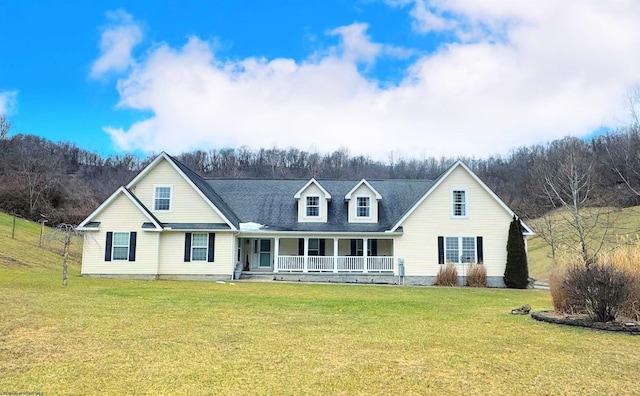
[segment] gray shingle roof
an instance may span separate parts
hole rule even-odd
[[[238,228],[240,223],[252,222],[261,224],[274,231],[347,232],[380,232],[390,230],[427,192],[441,176],[434,180],[407,180],[403,179],[383,180],[367,180],[374,189],[383,196],[378,208],[378,224],[348,223],[348,203],[343,200],[344,196],[358,184],[361,180],[316,180],[334,197],[328,204],[328,223],[297,223],[297,202],[293,197],[309,180],[280,180],[214,179],[206,180],[172,157],[167,155],[203,194],[211,201],[234,226]],[[183,229],[186,224],[179,224]]]
[[[348,223],[348,206],[343,197],[361,180],[317,180],[334,198],[328,203],[328,223],[297,223],[297,202],[293,195],[309,181],[307,180],[249,180],[227,179],[212,179],[206,181],[210,187],[236,215],[240,222],[253,222],[265,225],[272,230],[309,231],[320,232],[378,232],[390,230],[401,218],[433,185],[434,181],[418,180],[367,180],[383,197],[379,203],[379,219],[378,224]]]

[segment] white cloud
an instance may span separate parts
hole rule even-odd
[[[354,24],[337,28],[329,33],[341,37],[339,46],[304,60],[251,58],[232,60],[220,58],[205,41],[193,36],[181,49],[159,44],[135,62],[129,62],[133,69],[118,84],[120,107],[147,110],[153,115],[126,128],[108,127],[104,128],[122,150],[167,151],[175,153],[196,148],[292,146],[326,152],[345,146],[353,153],[383,158],[392,150],[406,156],[435,155],[485,156],[571,134],[580,136],[623,119],[625,93],[640,82],[640,3],[632,0],[516,1],[441,0],[424,3],[425,10],[447,21],[438,28],[453,31],[459,40],[441,45],[436,52],[417,57],[398,85],[381,84],[358,70],[358,64],[372,65],[380,58],[392,54],[393,45],[373,42],[366,34],[366,24]],[[418,3],[396,2],[410,12]]]
[[[93,78],[99,78],[110,72],[123,72],[133,65],[133,59],[131,53],[134,47],[141,42],[143,35],[142,30],[138,24],[136,24],[131,15],[122,10],[121,9],[107,12],[108,24],[102,28],[102,34],[100,44],[100,55],[96,61],[92,64],[90,75]]]
[[[16,91],[0,91],[0,115],[6,115],[12,112],[15,106],[17,96],[18,92]]]

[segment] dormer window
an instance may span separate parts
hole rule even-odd
[[[306,199],[306,217],[319,217],[320,215],[320,197],[318,196],[307,196]]]
[[[154,211],[171,211],[171,204],[172,188],[169,186],[156,186],[154,190]]]
[[[369,218],[370,216],[370,211],[371,207],[370,202],[370,197],[357,197],[356,202],[356,216],[358,217]]]
[[[467,211],[466,190],[452,190],[452,217],[467,217]]]

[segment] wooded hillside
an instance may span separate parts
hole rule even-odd
[[[556,207],[562,207],[565,197],[574,197],[577,190],[580,205],[629,207],[640,204],[640,128],[633,126],[585,140],[569,137],[540,145],[516,148],[509,155],[484,158],[460,158],[475,172],[511,207],[524,218],[538,217]],[[51,225],[63,222],[78,223],[121,185],[125,184],[156,155],[140,158],[130,154],[105,158],[66,142],[55,143],[32,135],[11,135],[9,122],[0,115],[0,210],[34,220],[46,215]],[[329,154],[302,151],[295,148],[275,148],[254,150],[243,147],[193,151],[181,154],[170,153],[193,170],[206,177],[221,178],[246,178],[395,179],[431,179],[436,177],[458,158],[428,158],[423,160],[389,157],[388,161],[379,161],[363,156],[351,156],[346,147]]]

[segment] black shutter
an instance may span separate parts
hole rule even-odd
[[[357,252],[357,243],[355,239],[351,239],[351,248],[350,246],[351,252],[351,256],[356,256]]]
[[[374,239],[370,240],[371,245],[371,249],[370,254],[372,256],[377,256],[377,239]]]
[[[190,262],[191,254],[191,240],[192,234],[190,233],[185,233],[185,241],[184,258],[184,262]]]
[[[443,264],[445,263],[444,244],[444,237],[442,236],[438,236],[438,262],[439,264]]]
[[[477,255],[477,259],[478,263],[483,263],[483,238],[482,236],[478,236],[477,239],[477,249],[476,251]]]
[[[325,250],[326,244],[325,239],[320,239],[319,242],[319,256],[325,256]]]
[[[112,257],[111,258],[112,250],[113,232],[107,232],[106,235],[105,256],[105,261],[111,261]]]
[[[303,238],[299,238],[298,241],[298,254],[299,256],[303,256],[304,254],[304,240]]]
[[[134,262],[136,257],[136,245],[137,233],[135,232],[130,232],[129,245],[129,261]]]
[[[208,238],[208,254],[207,261],[210,262],[214,262],[215,244],[215,233],[209,233]]]

